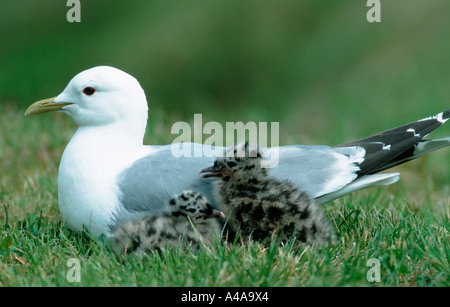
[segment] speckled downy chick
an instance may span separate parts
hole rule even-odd
[[[168,213],[157,216],[150,216],[125,223],[114,232],[113,239],[114,249],[119,253],[148,253],[152,251],[158,251],[169,246],[177,246],[181,244],[184,250],[190,245],[193,249],[198,249],[201,244],[208,244],[221,235],[221,226],[217,218],[223,218],[224,214],[212,207],[204,196],[196,192],[190,190],[186,190],[170,199],[167,205]]]
[[[333,233],[329,224],[323,213],[314,200],[294,186],[291,182],[274,178],[269,175],[269,169],[262,167],[263,158],[261,150],[255,145],[247,143],[241,143],[229,149],[223,157],[217,159],[212,167],[207,168],[201,171],[202,177],[215,177],[219,178],[215,184],[214,196],[220,210],[224,212],[227,217],[227,226],[233,231],[240,234],[244,239],[250,237],[268,245],[275,234],[283,243],[295,237],[296,245],[315,242],[324,243],[333,239]]]

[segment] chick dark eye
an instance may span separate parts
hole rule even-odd
[[[87,87],[85,88],[84,88],[82,92],[86,95],[89,96],[93,95],[96,91],[95,88],[91,87]]]
[[[228,167],[232,168],[237,165],[237,163],[233,161],[228,161],[227,163]]]

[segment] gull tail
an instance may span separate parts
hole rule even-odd
[[[349,184],[343,188],[334,192],[324,195],[315,199],[318,204],[323,204],[350,193],[363,189],[371,187],[384,186],[392,184],[396,182],[400,179],[400,173],[389,173],[387,174],[381,174],[367,175],[359,178]]]
[[[424,140],[423,138],[446,122],[450,117],[450,108],[434,116],[426,118],[392,129],[388,130],[372,136],[336,146],[338,148],[357,146],[363,148],[365,151],[364,159],[357,165],[361,168],[358,172],[358,178],[368,175],[374,174],[417,158],[450,145],[450,137],[432,140]]]

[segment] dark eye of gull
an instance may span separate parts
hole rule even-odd
[[[91,87],[87,87],[85,88],[84,88],[82,92],[86,95],[89,96],[93,95],[96,91],[95,88]]]

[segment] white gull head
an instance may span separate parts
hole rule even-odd
[[[132,76],[118,69],[107,66],[99,66],[84,71],[76,75],[69,83],[62,93],[52,100],[53,102],[60,103],[71,103],[60,110],[71,116],[78,125],[82,126],[121,125],[123,129],[128,129],[133,128],[141,132],[140,137],[143,137],[147,121],[148,109],[145,93],[137,80]]]

